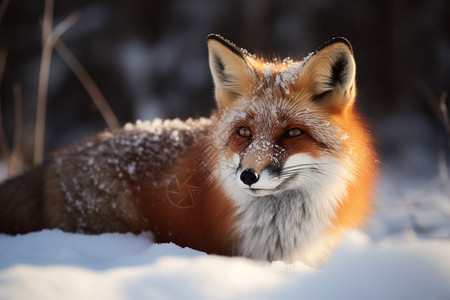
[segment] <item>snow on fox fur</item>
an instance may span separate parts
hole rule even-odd
[[[215,254],[243,256],[261,260],[301,261],[310,265],[317,265],[325,260],[346,230],[362,224],[370,209],[370,202],[376,171],[376,160],[370,135],[355,108],[355,64],[350,43],[344,38],[333,39],[299,62],[291,59],[269,61],[255,56],[218,35],[208,35],[209,60],[218,108],[210,118],[179,120],[155,120],[128,124],[120,130],[105,132],[56,152],[41,166],[35,167],[22,175],[8,180],[0,186],[0,232],[12,234],[24,233],[49,228],[59,228],[66,231],[93,234],[108,232],[151,232],[156,243],[170,242]]]

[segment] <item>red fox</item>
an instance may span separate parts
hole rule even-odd
[[[371,136],[354,107],[356,94],[355,79],[355,65],[351,44],[344,38],[334,38],[300,61],[289,59],[268,61],[251,54],[218,35],[212,34],[207,39],[210,66],[218,109],[210,118],[143,121],[126,125],[120,130],[105,132],[56,152],[43,164],[18,177],[5,181],[0,188],[0,232],[14,234],[56,228],[66,231],[93,234],[109,232],[151,232],[156,243],[174,242],[178,245],[220,255],[241,256],[262,260],[300,261],[315,266],[325,260],[346,230],[362,224],[370,209],[370,200],[376,175],[376,157]]]

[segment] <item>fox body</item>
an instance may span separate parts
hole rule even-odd
[[[243,256],[263,260],[301,261],[313,265],[323,262],[345,231],[362,223],[370,209],[370,201],[376,168],[372,140],[354,107],[356,94],[354,57],[349,42],[342,38],[333,39],[301,61],[288,59],[268,61],[255,56],[217,35],[209,35],[208,40],[209,58],[218,108],[209,119],[157,120],[128,124],[120,130],[103,133],[54,153],[45,164],[0,185],[0,231],[15,234],[50,228],[59,228],[66,231],[96,234],[107,232],[152,232],[155,242],[170,242],[215,254]]]

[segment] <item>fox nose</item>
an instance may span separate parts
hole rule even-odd
[[[246,169],[241,173],[240,178],[243,183],[249,186],[250,186],[258,181],[259,177],[258,173],[253,169],[249,169]]]

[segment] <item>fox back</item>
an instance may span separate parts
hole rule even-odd
[[[45,164],[19,177],[8,180],[0,188],[0,205],[6,208],[1,212],[0,231],[14,234],[49,228],[88,233],[151,231],[155,242],[172,242],[210,253],[243,256],[263,260],[301,261],[313,265],[323,262],[346,230],[362,224],[370,209],[370,199],[376,174],[376,158],[370,136],[354,106],[356,95],[354,58],[350,43],[344,38],[333,39],[302,60],[266,60],[255,56],[217,35],[209,35],[208,40],[209,60],[218,108],[209,119],[139,122],[135,125],[127,124],[123,129],[98,135],[53,154]]]

